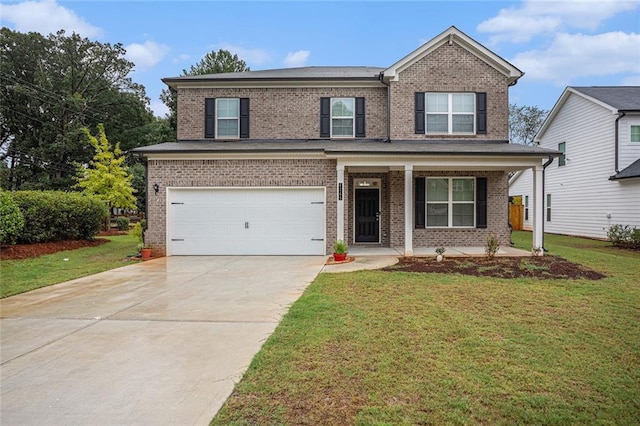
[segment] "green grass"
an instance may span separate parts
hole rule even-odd
[[[321,274],[298,300],[252,362],[246,374],[212,423],[216,425],[291,424],[357,424],[361,425],[432,424],[595,424],[636,425],[640,416],[640,253],[614,249],[604,242],[547,235],[546,244],[552,253],[603,272],[608,277],[598,281],[476,278],[471,276],[370,271],[338,274]],[[531,234],[513,233],[519,247],[527,249],[531,247]]]
[[[133,262],[125,260],[126,256],[137,253],[137,241],[129,235],[106,237],[111,242],[95,247],[88,247],[75,250],[65,251],[30,259],[16,260],[3,260],[0,264],[0,275],[2,284],[0,288],[0,297],[5,297],[85,276],[126,265]]]

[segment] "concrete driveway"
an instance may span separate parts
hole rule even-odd
[[[0,423],[4,425],[77,425],[153,424],[206,425],[220,408],[260,347],[275,328],[285,312],[323,268],[325,257],[169,257],[137,264],[0,300],[0,330],[1,390]]]

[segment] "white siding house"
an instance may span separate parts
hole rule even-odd
[[[566,87],[534,141],[542,147],[554,149],[566,153],[547,166],[544,173],[544,232],[605,239],[609,225],[618,224],[640,227],[640,87]],[[527,197],[531,200],[532,171],[528,169],[518,173],[511,178],[509,192],[511,196],[521,195],[524,205]],[[531,229],[531,213],[524,224],[524,229]]]

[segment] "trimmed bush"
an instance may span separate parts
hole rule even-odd
[[[609,227],[607,231],[607,239],[615,246],[636,249],[640,249],[640,229],[627,225],[616,224]]]
[[[116,220],[116,224],[117,230],[122,231],[128,231],[129,229],[130,222],[128,217],[118,217]]]
[[[92,239],[100,230],[104,221],[108,216],[108,211],[105,205],[98,199],[79,193],[70,193],[58,191],[16,191],[14,195],[14,200],[19,207],[24,217],[25,223],[22,233],[18,236],[18,242],[25,243],[32,243],[65,240]]]
[[[11,193],[1,190],[0,191],[0,243],[11,244],[15,244],[17,237],[23,229],[24,223],[23,215],[18,206],[13,199]]]

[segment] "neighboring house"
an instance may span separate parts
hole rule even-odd
[[[542,164],[557,151],[508,143],[508,89],[524,74],[453,26],[388,68],[362,67],[309,67],[169,78],[162,80],[178,93],[177,141],[135,149],[147,158],[149,194],[147,239],[159,255],[289,254],[322,255],[331,252],[335,240],[343,239],[350,245],[399,247],[409,256],[415,247],[484,246],[488,235],[495,234],[503,244],[509,244],[508,209],[508,172],[535,167],[540,189]],[[543,237],[535,233],[533,245]]]
[[[536,143],[543,148],[558,149],[562,154],[545,169],[545,219],[544,232],[599,238],[606,238],[608,227],[614,224],[640,226],[640,86],[629,87],[567,87],[553,108],[535,139]],[[525,170],[514,175],[510,181],[509,195],[521,195],[525,206],[524,229],[532,227],[531,208],[526,205],[532,201],[531,182],[531,171]]]

